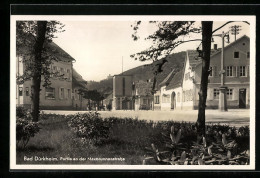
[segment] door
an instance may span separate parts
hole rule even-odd
[[[246,108],[246,89],[239,89],[239,108]]]

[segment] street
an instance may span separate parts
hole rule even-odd
[[[186,110],[164,111],[144,111],[146,110],[135,111],[129,110],[125,111],[121,110],[116,110],[118,111],[98,111],[101,115],[102,118],[114,117],[125,118],[125,117],[136,118],[143,120],[162,121],[173,120],[175,121],[196,122],[198,111],[196,110]],[[214,123],[227,124],[231,126],[238,126],[249,125],[250,115],[250,110],[248,109],[231,109],[227,111],[229,112],[221,112],[217,110],[206,110],[206,122],[209,123]],[[87,111],[72,111],[50,110],[44,110],[43,113],[62,114],[67,115],[69,114],[82,113],[89,112]]]

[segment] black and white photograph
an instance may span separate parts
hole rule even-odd
[[[197,169],[204,170],[255,170],[255,63],[256,59],[255,48],[256,33],[255,16],[182,16],[102,15],[70,15],[66,16],[52,15],[11,15],[10,102],[10,169],[16,170],[23,169],[70,169],[89,170],[93,169],[112,170],[128,169],[173,170]]]

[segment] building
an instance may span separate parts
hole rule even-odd
[[[247,36],[242,36],[242,37],[231,43],[224,48],[224,85],[228,87],[226,92],[227,96],[227,104],[228,108],[250,108],[250,77],[249,73],[250,69],[250,38]],[[221,50],[211,55],[210,67],[210,71],[207,98],[207,108],[218,108],[219,98],[219,89],[221,82],[220,72]],[[195,94],[199,92],[201,76],[201,69],[202,65],[200,61],[191,67],[195,77],[189,77],[186,70],[185,74],[189,79],[194,81],[193,89]],[[198,104],[199,100],[198,94],[196,94],[194,98],[194,102],[192,104],[194,109],[197,109]],[[189,61],[191,60],[190,57],[195,57],[187,55]]]
[[[115,75],[113,78],[113,100],[112,109],[115,110],[130,110],[134,109],[133,92],[133,79],[132,75]]]
[[[73,68],[73,62],[76,60],[73,58],[56,44],[52,42],[49,45],[52,50],[50,52],[56,57],[57,61],[54,60],[50,67],[50,70],[58,75],[51,75],[50,82],[51,80],[51,84],[49,87],[45,88],[41,86],[40,97],[40,109],[71,109],[75,108],[75,104],[78,98],[77,93],[75,95],[74,89],[77,89],[79,87],[74,83],[81,83],[83,79],[79,81],[79,77],[74,77],[78,75]],[[23,106],[27,108],[31,108],[31,80],[27,80],[22,84],[17,84],[16,93],[16,104],[19,106]],[[16,66],[17,76],[23,75],[25,69],[25,65],[23,62],[22,53],[26,51],[21,52],[21,53],[17,53],[16,60]],[[43,76],[42,81],[43,83]]]
[[[161,110],[168,110],[182,109],[182,104],[183,106],[182,99],[183,87],[182,89],[183,74],[184,70],[183,69],[180,71],[176,72],[173,70],[165,79],[160,85],[161,86],[160,90],[161,106]]]
[[[134,88],[134,94],[135,98],[134,102],[135,110],[152,110],[153,108],[153,97],[152,92],[151,94],[153,84],[150,80],[144,81],[141,80],[139,81],[134,82],[135,87]]]
[[[188,50],[187,53],[183,70],[176,73],[171,72],[160,85],[161,110],[188,109],[198,109],[199,97],[198,93],[200,89],[201,75],[202,64],[201,59],[198,58],[198,52],[193,50]],[[227,88],[227,104],[228,108],[249,108],[250,94],[250,87],[249,83],[250,79],[249,73],[250,67],[250,39],[246,36],[241,37],[224,48],[224,84]],[[218,108],[219,100],[219,88],[221,84],[220,69],[221,50],[212,50],[210,65],[210,70],[208,87],[207,100],[206,104],[207,108],[216,109]]]
[[[88,100],[82,97],[82,94],[80,94],[80,90],[82,89],[86,89],[87,87],[87,83],[82,77],[79,73],[77,73],[75,69],[73,69],[72,82],[72,100],[72,108],[76,110],[87,110],[88,108],[88,104],[89,104]]]

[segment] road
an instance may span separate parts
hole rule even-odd
[[[196,110],[186,110],[164,111],[143,111],[145,110],[138,111],[134,111],[130,110],[126,111],[120,110],[116,110],[118,111],[99,111],[99,114],[100,112],[102,118],[113,117],[125,118],[126,117],[137,118],[142,120],[165,121],[170,120],[179,121],[192,122],[196,122],[198,111]],[[227,124],[232,126],[236,126],[249,125],[250,117],[250,110],[248,109],[231,109],[227,112],[221,112],[217,110],[206,110],[206,122],[209,123],[216,123]],[[45,113],[62,114],[66,115],[71,114],[89,112],[87,111],[72,111],[50,110],[44,110],[43,112]]]

